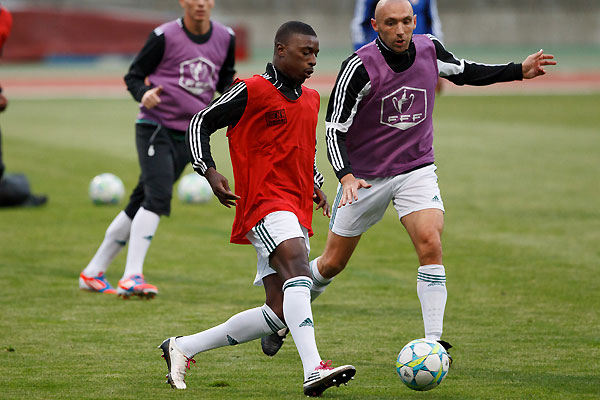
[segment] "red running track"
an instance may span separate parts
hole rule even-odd
[[[129,96],[124,83],[122,77],[111,75],[88,75],[84,76],[62,77],[41,76],[37,77],[0,77],[0,81],[6,96],[16,98],[44,98],[81,97],[86,98],[125,97]],[[453,95],[488,95],[511,94],[544,94],[548,93],[565,94],[591,93],[600,92],[600,72],[550,72],[546,75],[527,81],[502,83],[486,87],[456,86],[449,82],[445,83],[443,93]],[[336,75],[325,73],[321,74],[317,73],[307,81],[306,86],[317,89],[324,96],[328,96],[335,81]]]

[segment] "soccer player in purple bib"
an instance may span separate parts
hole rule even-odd
[[[143,275],[143,265],[148,248],[158,226],[161,215],[169,215],[173,184],[179,177],[190,160],[185,141],[186,130],[193,115],[210,103],[216,90],[222,92],[232,83],[235,72],[234,67],[235,38],[232,29],[210,19],[215,0],[178,0],[185,13],[183,17],[157,27],[150,35],[146,43],[134,60],[125,78],[128,89],[134,98],[141,103],[136,122],[136,143],[141,172],[138,184],[130,196],[129,204],[117,215],[108,228],[103,241],[93,258],[80,275],[79,284],[81,289],[105,293],[116,293],[126,299],[132,295],[152,297],[158,293],[157,287],[146,282]],[[116,291],[107,281],[104,274],[113,259],[128,241],[129,245],[125,269]]]
[[[331,95],[326,116],[326,136],[329,159],[340,182],[333,210],[327,242],[323,254],[310,262],[313,279],[311,294],[313,301],[347,264],[363,233],[380,220],[389,204],[393,204],[414,245],[420,264],[417,275],[417,291],[421,304],[426,338],[439,341],[447,349],[451,347],[447,342],[441,341],[443,318],[447,295],[445,270],[442,260],[441,236],[444,223],[444,209],[435,171],[433,144],[433,109],[438,75],[458,85],[488,85],[493,83],[533,78],[545,74],[544,66],[556,64],[551,56],[540,51],[527,57],[522,64],[488,65],[457,59],[432,35],[412,35],[418,21],[408,0],[383,0],[378,3],[372,25],[378,33],[377,39],[357,51],[344,61]],[[269,355],[275,354],[281,345],[283,336],[275,334],[263,340],[263,351]]]

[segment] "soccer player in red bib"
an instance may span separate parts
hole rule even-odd
[[[304,395],[317,397],[327,388],[345,383],[355,375],[355,368],[350,365],[333,368],[330,361],[323,361],[317,349],[310,300],[312,281],[308,260],[313,200],[327,217],[330,213],[326,197],[320,188],[324,179],[316,168],[315,157],[316,131],[320,101],[318,93],[301,85],[313,72],[319,47],[315,32],[309,25],[295,20],[282,25],[276,33],[273,63],[268,65],[264,74],[235,82],[231,88],[193,118],[188,129],[187,140],[194,169],[207,178],[215,194],[226,207],[237,206],[231,237],[231,243],[254,245],[258,258],[255,285],[264,285],[266,296],[265,305],[238,313],[222,324],[190,336],[168,338],[160,345],[169,370],[168,380],[173,388],[184,389],[186,369],[196,354],[223,346],[239,344],[273,334],[287,327],[294,338],[304,369]],[[210,135],[218,129],[226,126],[235,181],[235,195],[230,189],[227,179],[218,172],[210,151]]]

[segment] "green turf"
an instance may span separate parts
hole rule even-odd
[[[599,399],[600,339],[600,282],[598,278],[600,226],[599,197],[600,95],[589,96],[515,97],[440,97],[436,110],[436,146],[439,180],[447,212],[444,245],[449,291],[444,338],[454,344],[455,363],[442,386],[425,394],[406,389],[395,373],[395,357],[404,344],[423,335],[420,307],[416,294],[416,257],[408,238],[392,210],[362,240],[348,267],[313,306],[321,356],[357,366],[357,378],[347,387],[326,391],[323,399]],[[132,128],[136,107],[131,100],[14,100],[0,121],[7,171],[27,173],[35,192],[47,193],[51,199],[44,209],[0,209],[0,399],[136,399],[140,398],[261,399],[301,398],[301,365],[291,339],[274,359],[262,355],[258,341],[197,355],[198,364],[188,373],[188,391],[176,392],[164,384],[165,366],[156,347],[165,337],[193,333],[220,323],[237,312],[260,305],[264,299],[262,289],[250,286],[255,273],[254,249],[227,243],[233,212],[213,202],[205,206],[187,206],[174,201],[172,217],[163,219],[147,258],[145,276],[161,290],[154,301],[124,300],[78,291],[77,276],[93,255],[118,207],[96,207],[86,198],[88,181],[99,172],[113,172],[122,178],[129,190],[136,182],[138,171]],[[323,127],[319,125],[320,166],[328,181],[325,188],[332,200],[336,182],[325,157]],[[315,214],[313,256],[323,251],[327,220]],[[214,138],[217,163],[230,176],[224,136],[218,133]],[[114,285],[122,273],[125,257],[121,253],[107,275]]]

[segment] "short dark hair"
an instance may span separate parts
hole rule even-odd
[[[309,25],[305,23],[298,21],[288,21],[280,26],[276,33],[274,41],[276,46],[278,43],[287,44],[290,37],[294,34],[302,34],[316,37],[317,36],[313,28]]]

